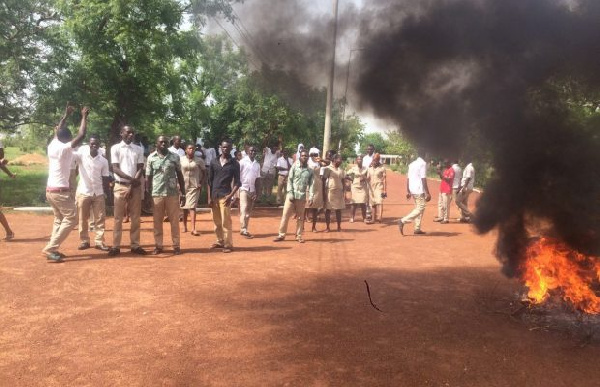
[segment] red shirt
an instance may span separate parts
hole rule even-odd
[[[441,182],[440,188],[440,192],[442,193],[451,194],[452,192],[452,182],[454,178],[455,174],[455,173],[452,167],[450,167],[443,171],[443,178]],[[450,179],[450,183],[448,183],[447,179]]]

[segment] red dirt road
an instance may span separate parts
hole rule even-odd
[[[16,233],[15,241],[0,243],[0,386],[101,386],[262,386],[269,385],[318,386],[596,386],[600,383],[599,344],[582,345],[567,334],[533,328],[501,311],[510,305],[520,285],[502,275],[493,254],[494,235],[477,236],[469,225],[433,223],[436,198],[427,207],[423,229],[429,234],[415,237],[409,224],[407,237],[400,236],[395,221],[413,207],[403,197],[404,177],[389,173],[389,198],[385,203],[384,225],[349,224],[345,215],[342,233],[306,233],[303,246],[291,238],[279,244],[272,242],[282,210],[257,210],[249,228],[258,237],[250,241],[234,234],[235,253],[228,254],[207,250],[214,239],[209,213],[199,216],[200,238],[182,234],[183,256],[133,257],[126,254],[110,259],[97,250],[77,251],[77,232],[73,232],[61,250],[69,257],[63,264],[48,263],[39,255],[51,230],[52,216],[9,213],[8,218]],[[152,249],[152,218],[144,218],[142,237],[143,246]],[[369,282],[372,300],[383,313],[371,307],[364,280]],[[234,215],[234,232],[239,230],[238,218]],[[439,184],[431,182],[434,198]],[[107,231],[108,244],[113,232]]]

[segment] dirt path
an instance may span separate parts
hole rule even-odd
[[[436,208],[433,202],[427,206],[423,228],[429,235],[400,237],[395,220],[413,207],[402,196],[405,181],[399,175],[389,174],[389,198],[386,203],[384,225],[343,224],[343,233],[307,233],[304,246],[291,239],[277,245],[273,241],[281,210],[259,210],[251,222],[251,230],[258,238],[247,241],[234,234],[235,254],[225,254],[207,250],[214,240],[209,214],[200,215],[201,238],[182,234],[183,255],[136,258],[125,255],[112,259],[94,250],[78,252],[77,232],[73,232],[61,250],[70,257],[62,264],[49,264],[39,254],[51,230],[52,217],[11,213],[7,216],[18,237],[11,243],[0,241],[0,386],[118,385],[123,386],[181,385],[250,386],[279,385],[310,386],[382,385],[397,386],[594,386],[599,384],[598,344],[582,345],[567,334],[534,329],[498,310],[510,306],[519,284],[502,276],[493,254],[494,235],[477,236],[469,225],[432,223]],[[144,218],[142,240],[144,247],[152,248],[151,218]],[[381,313],[370,305],[364,280],[370,285],[371,296]],[[236,216],[233,230],[240,230]]]

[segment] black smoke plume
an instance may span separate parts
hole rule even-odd
[[[518,274],[524,248],[528,240],[527,225],[532,218],[551,223],[555,235],[582,253],[600,255],[600,124],[576,114],[577,109],[595,108],[600,101],[600,0],[459,0],[452,1],[400,2],[378,3],[363,32],[361,63],[362,72],[357,89],[362,98],[379,117],[395,119],[409,137],[428,149],[447,154],[460,154],[473,136],[481,140],[478,146],[488,148],[493,157],[494,177],[480,199],[475,220],[477,229],[483,233],[498,228],[497,254],[509,276]]]

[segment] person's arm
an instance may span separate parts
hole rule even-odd
[[[152,166],[151,157],[149,156],[146,168],[146,173],[145,182],[146,192],[150,193],[152,192],[153,172]]]
[[[210,207],[211,203],[211,194],[213,181],[214,175],[212,160],[209,166],[208,170],[207,189],[207,203]]]
[[[426,201],[430,201],[431,200],[431,196],[428,189],[427,180],[426,178],[422,178],[422,181],[423,189],[425,193],[425,199]]]
[[[180,197],[180,204],[182,207],[185,203],[185,199],[186,195],[184,178],[181,170],[180,165],[176,170],[177,177],[180,189],[181,196]]]
[[[406,196],[407,199],[410,199],[412,195],[410,191],[410,178],[407,178],[406,187],[407,191]]]
[[[383,175],[383,194],[387,196],[387,185],[386,172],[384,168]]]
[[[294,189],[293,182],[296,169],[292,167],[289,172],[287,176],[287,197],[288,197],[290,201],[294,201]]]
[[[81,143],[85,137],[87,129],[87,120],[89,113],[89,109],[88,107],[84,107],[81,112],[82,116],[80,125],[79,130],[77,134],[71,141],[71,147],[73,148],[77,148]]]
[[[316,191],[314,181],[315,181],[314,176],[314,172],[313,174],[312,170],[309,179],[309,190],[308,207],[311,207],[313,203],[314,198]]]
[[[262,178],[261,180],[260,175],[261,169],[259,165],[258,177],[255,179],[254,184],[255,191],[252,193],[252,200],[256,200],[257,196],[258,196],[258,192],[261,192]]]
[[[231,204],[234,197],[234,196],[241,186],[240,171],[239,163],[235,161],[232,162],[238,165],[237,166],[233,171],[233,183],[234,185],[231,192],[225,197],[225,205],[227,206]]]
[[[109,189],[110,177],[108,159],[107,161],[105,158],[100,159],[103,160],[103,165],[101,169],[101,175],[103,191],[105,195],[107,195],[109,191]]]
[[[66,105],[65,111],[58,124],[54,129],[54,136],[56,139],[58,131],[66,127],[66,122],[68,117],[72,114],[74,110],[74,106],[71,106],[69,102],[67,102],[67,107]]]

